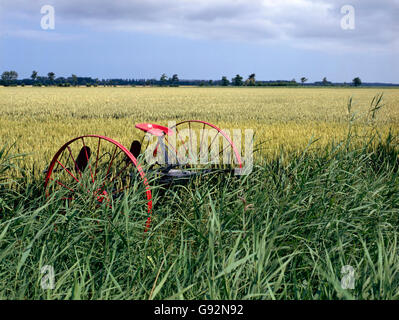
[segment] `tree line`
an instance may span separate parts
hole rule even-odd
[[[174,87],[182,85],[185,86],[233,86],[237,87],[244,86],[302,86],[306,85],[319,86],[330,86],[335,85],[325,77],[320,81],[309,84],[307,84],[308,80],[306,77],[302,77],[298,83],[295,79],[290,80],[260,81],[256,80],[256,74],[252,73],[246,79],[239,74],[230,80],[225,75],[219,80],[180,80],[177,74],[168,77],[164,72],[159,79],[102,79],[87,77],[79,77],[73,73],[70,77],[56,77],[54,72],[47,73],[47,76],[40,76],[37,70],[32,71],[30,78],[18,80],[18,73],[12,70],[10,71],[4,71],[1,76],[0,85],[7,86],[23,86],[27,85],[38,86],[58,86],[62,87],[79,86],[165,86]],[[361,79],[357,77],[352,80],[351,85],[357,87],[362,85]]]

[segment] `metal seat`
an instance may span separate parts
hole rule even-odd
[[[145,123],[141,123],[135,125],[136,128],[149,133],[155,136],[159,136],[158,137],[166,135],[170,136],[171,135],[174,133],[170,128],[155,124]]]

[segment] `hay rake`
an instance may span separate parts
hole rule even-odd
[[[188,120],[169,127],[148,123],[135,124],[135,127],[143,132],[142,141],[134,140],[129,149],[118,142],[108,137],[97,135],[86,135],[77,137],[64,144],[56,153],[46,171],[45,184],[45,190],[47,198],[54,192],[61,189],[63,193],[63,199],[71,201],[79,197],[88,195],[98,203],[115,203],[130,189],[139,185],[143,186],[147,214],[146,231],[150,226],[153,204],[151,188],[147,173],[155,174],[158,178],[153,182],[165,186],[169,186],[177,182],[185,182],[199,176],[231,172],[242,168],[240,153],[227,132],[208,122],[197,120]]]

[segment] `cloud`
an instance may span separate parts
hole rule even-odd
[[[356,26],[355,30],[341,30],[340,23],[342,18],[341,7],[347,4],[346,0],[329,1],[325,0],[161,0],[70,0],[66,1],[54,0],[41,1],[19,0],[2,0],[2,9],[8,14],[32,19],[37,18],[41,5],[50,4],[55,7],[57,23],[80,25],[97,31],[112,30],[123,32],[138,32],[194,38],[273,44],[285,44],[295,47],[302,47],[319,50],[397,50],[399,26],[399,0],[352,0],[350,4],[355,7]]]
[[[25,29],[17,29],[19,30],[0,31],[0,37],[4,38],[13,37],[26,39],[33,40],[47,41],[51,42],[58,41],[60,42],[65,41],[72,41],[84,38],[84,35],[74,34],[68,34],[53,32],[45,32],[37,30]]]

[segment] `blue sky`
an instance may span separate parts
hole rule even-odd
[[[238,73],[245,76],[255,72],[258,80],[298,79],[305,75],[311,81],[320,81],[324,76],[335,82],[350,82],[356,75],[366,82],[399,82],[399,63],[397,57],[399,53],[399,0],[355,0],[351,1],[299,0],[120,0],[113,1],[97,0],[48,0],[44,1],[12,0],[3,0],[0,4],[0,72],[7,70],[16,70],[21,78],[30,76],[32,70],[38,70],[41,76],[53,71],[58,76],[69,76],[73,73],[79,76],[90,76],[94,78],[159,78],[162,73],[170,75],[177,73],[181,79],[220,79],[223,75],[231,78]],[[43,5],[52,5],[55,11],[55,30],[43,30],[41,26],[43,15],[40,11]],[[341,8],[349,3],[354,9],[354,29],[342,29],[341,20],[347,16],[347,11],[341,12]]]

